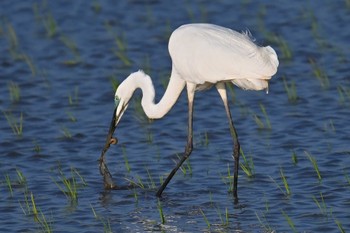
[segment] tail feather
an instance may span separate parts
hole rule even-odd
[[[268,79],[233,79],[232,82],[235,85],[244,90],[261,90],[268,89]]]

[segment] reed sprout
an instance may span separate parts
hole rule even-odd
[[[162,205],[160,200],[158,200],[157,207],[159,212],[161,223],[161,224],[165,224],[166,222],[165,216],[164,214]]]
[[[13,116],[11,112],[3,112],[4,115],[8,123],[11,128],[13,133],[17,136],[22,136],[23,134],[23,113],[21,112],[18,120]]]
[[[350,106],[350,88],[348,88],[343,86],[339,86],[337,87],[339,98],[339,103],[342,105],[346,105],[348,103]]]
[[[12,196],[13,198],[13,193],[12,182],[8,174],[6,174],[5,177],[5,181],[9,190],[11,198]]]
[[[153,189],[157,187],[156,186],[153,178],[152,177],[150,172],[148,168],[146,168],[147,173],[149,180],[149,185],[148,183],[149,188]]]
[[[285,211],[282,210],[282,214],[285,218],[287,220],[288,224],[291,228],[293,232],[298,232],[293,221],[292,220],[285,212]]]
[[[224,217],[223,219],[221,211],[217,208],[217,212],[219,216],[221,223],[222,226],[228,226],[229,224],[229,216],[228,209],[226,206],[225,210]]]
[[[267,40],[268,41],[272,43],[277,44],[281,53],[281,58],[287,60],[291,60],[293,56],[292,51],[289,46],[288,42],[282,37],[275,34],[276,33],[269,32],[264,29],[264,26],[262,26],[263,28],[263,33],[264,33]]]
[[[68,97],[68,101],[70,106],[77,106],[79,102],[79,96],[78,98],[79,91],[78,87],[75,87],[73,93],[69,93]]]
[[[291,83],[289,84],[286,79],[287,78],[283,77],[283,81],[285,89],[287,93],[288,99],[288,101],[292,103],[296,103],[299,98],[297,94],[295,83],[295,81],[291,81]]]
[[[274,182],[277,187],[286,197],[291,195],[291,191],[288,183],[287,180],[286,176],[285,176],[282,168],[280,168],[280,175],[284,188],[284,189],[271,177],[269,178],[273,181],[271,182]]]
[[[199,209],[207,226],[208,230],[210,230],[211,226],[211,225],[208,219],[204,213],[202,209]]]
[[[116,77],[115,75],[111,75],[109,78],[110,81],[114,92],[115,92],[118,87],[120,83]]]
[[[52,223],[52,222],[48,220],[42,211],[40,211],[35,200],[33,193],[30,193],[30,196],[29,198],[28,195],[29,193],[25,192],[24,199],[24,203],[19,203],[21,208],[23,212],[26,216],[32,215],[34,217],[34,221],[39,224],[40,227],[43,232],[47,232],[48,233],[53,232]]]
[[[292,161],[294,165],[297,165],[298,161],[298,158],[296,152],[293,150],[291,158],[292,158]]]
[[[44,28],[45,26],[47,36],[51,38],[52,37],[53,37],[58,34],[57,33],[58,29],[57,24],[54,18],[51,13],[49,13],[45,16],[44,16],[42,20],[43,20]]]
[[[224,184],[228,186],[228,192],[233,192],[233,181],[234,177],[235,176],[231,175],[230,164],[227,164],[227,175],[225,176],[221,175],[222,181],[223,179]]]
[[[241,148],[240,153],[243,159],[243,163],[240,163],[240,166],[243,171],[244,171],[247,176],[251,178],[252,177],[255,175],[255,172],[253,160],[252,156],[251,155],[248,159],[245,155],[243,149],[242,150]]]
[[[27,184],[27,180],[23,173],[17,168],[16,169],[17,177],[17,181],[19,185],[24,186],[28,185]]]
[[[38,74],[37,68],[36,67],[34,63],[30,57],[28,55],[24,54],[23,53],[22,58],[28,66],[30,70],[32,75],[35,76]]]
[[[83,178],[80,174],[75,168],[71,168],[71,177],[67,178],[63,171],[59,170],[59,180],[54,180],[55,183],[62,192],[66,197],[68,200],[69,198],[72,203],[76,204],[78,199],[78,189],[79,189],[86,186],[87,184]],[[77,178],[79,178],[80,182],[79,183]]]
[[[16,103],[19,102],[20,98],[20,89],[17,83],[16,83],[12,81],[11,80],[8,84],[8,86],[10,94],[10,98],[12,103]]]
[[[185,177],[188,173],[191,177],[192,173],[192,169],[190,161],[190,159],[189,159],[185,160],[185,161],[180,168],[180,169],[184,175]],[[180,161],[181,157],[180,159],[180,155],[177,154],[177,157]]]
[[[319,81],[321,85],[321,87],[325,89],[329,88],[330,84],[330,82],[327,73],[321,68],[317,62],[310,58],[309,60],[310,66],[311,64],[312,71],[314,75]]]
[[[7,29],[10,45],[10,49],[11,51],[15,51],[17,50],[19,45],[17,35],[12,25],[10,24],[7,25]]]
[[[312,164],[314,168],[315,172],[316,171],[318,179],[320,180],[322,179],[320,171],[315,157],[314,158],[311,154],[306,151],[305,152],[305,153],[308,158]]]
[[[76,122],[77,120],[75,116],[74,116],[72,112],[66,112],[66,113],[68,117],[71,122]]]
[[[62,36],[61,35],[60,40],[71,52],[73,56],[73,59],[64,61],[63,63],[66,65],[75,65],[81,62],[81,57],[77,46],[75,42],[71,39],[66,36]]]
[[[340,233],[345,233],[346,232],[344,228],[339,220],[335,219],[335,222],[337,225]]]
[[[123,33],[120,35],[113,31],[112,26],[107,22],[106,21],[105,26],[106,30],[114,36],[114,41],[117,47],[112,50],[118,59],[119,58],[123,65],[128,67],[131,66],[132,62],[131,61],[128,57],[127,54],[127,50],[126,41],[125,37]]]
[[[285,191],[285,193],[288,197],[291,193],[290,187],[289,187],[286,176],[285,176],[282,168],[280,168],[280,175],[284,185],[286,193]]]
[[[39,144],[38,145],[37,141],[33,141],[34,146],[33,149],[34,152],[39,153],[41,152],[41,148]]]
[[[66,139],[72,139],[73,136],[72,135],[70,131],[67,127],[62,127],[61,130],[62,135],[63,133],[63,138]]]
[[[275,232],[268,222],[264,213],[263,212],[261,218],[256,211],[255,214],[261,226],[264,228],[265,232]]]
[[[322,215],[327,216],[327,217],[332,215],[332,208],[328,208],[325,202],[322,192],[320,192],[320,198],[316,198],[316,196],[312,196],[312,198],[319,209],[321,211]]]
[[[105,219],[104,217],[99,215],[95,210],[93,206],[90,204],[91,209],[93,213],[94,218],[97,220],[102,222],[104,231],[103,232],[110,233],[114,232],[112,231],[109,219]]]
[[[127,155],[125,146],[123,144],[122,146],[122,152],[125,164],[126,169],[129,174],[131,170],[131,168],[129,164]]]
[[[271,124],[265,108],[263,104],[260,104],[260,108],[263,114],[265,120],[265,124],[260,118],[260,117],[255,114],[253,116],[256,123],[259,129],[266,129],[270,130],[271,128]]]
[[[92,10],[97,14],[99,14],[101,12],[102,8],[99,2],[95,0],[94,0],[91,5]]]

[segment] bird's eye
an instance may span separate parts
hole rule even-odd
[[[117,96],[115,96],[114,103],[115,101],[115,106],[118,106],[119,104],[120,98]]]

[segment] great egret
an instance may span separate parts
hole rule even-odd
[[[100,170],[105,179],[105,185],[111,188],[115,187],[104,161],[104,155],[110,145],[116,143],[116,139],[112,138],[113,133],[129,103],[134,91],[139,87],[142,91],[142,107],[148,118],[155,119],[162,118],[170,110],[177,100],[185,86],[187,87],[188,107],[188,139],[183,156],[158,190],[157,195],[159,197],[182,163],[190,156],[193,146],[193,104],[195,91],[207,89],[215,85],[224,104],[234,145],[233,150],[233,156],[235,161],[233,194],[236,204],[238,200],[237,189],[240,146],[237,133],[233,123],[226,95],[225,83],[230,82],[245,90],[260,90],[268,88],[268,82],[277,71],[279,63],[275,50],[271,46],[263,47],[257,46],[253,41],[248,32],[239,33],[230,29],[211,24],[187,24],[176,29],[170,37],[168,47],[172,62],[172,73],[166,90],[160,101],[156,104],[154,103],[155,93],[151,78],[141,70],[131,74],[120,84],[115,93],[116,106],[105,145],[100,158]]]

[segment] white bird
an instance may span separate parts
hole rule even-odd
[[[227,28],[211,24],[187,24],[178,28],[171,34],[168,47],[172,62],[172,71],[166,91],[158,103],[154,103],[155,93],[151,78],[141,70],[131,74],[120,84],[116,91],[115,96],[116,107],[107,139],[100,161],[103,162],[103,156],[111,143],[116,143],[112,137],[114,131],[127,107],[134,92],[139,87],[142,91],[142,107],[148,118],[155,119],[161,118],[168,113],[177,100],[186,85],[187,90],[188,104],[188,137],[184,155],[158,190],[157,196],[161,196],[162,192],[181,165],[191,154],[193,146],[193,104],[195,91],[207,89],[215,85],[224,104],[234,145],[233,150],[233,156],[235,161],[233,194],[236,204],[238,200],[237,189],[240,146],[237,133],[233,123],[227,99],[225,84],[230,82],[245,90],[260,90],[267,89],[269,80],[276,73],[279,62],[275,51],[271,46],[261,47],[256,45],[248,32],[240,33]],[[104,169],[102,166],[102,174]]]

